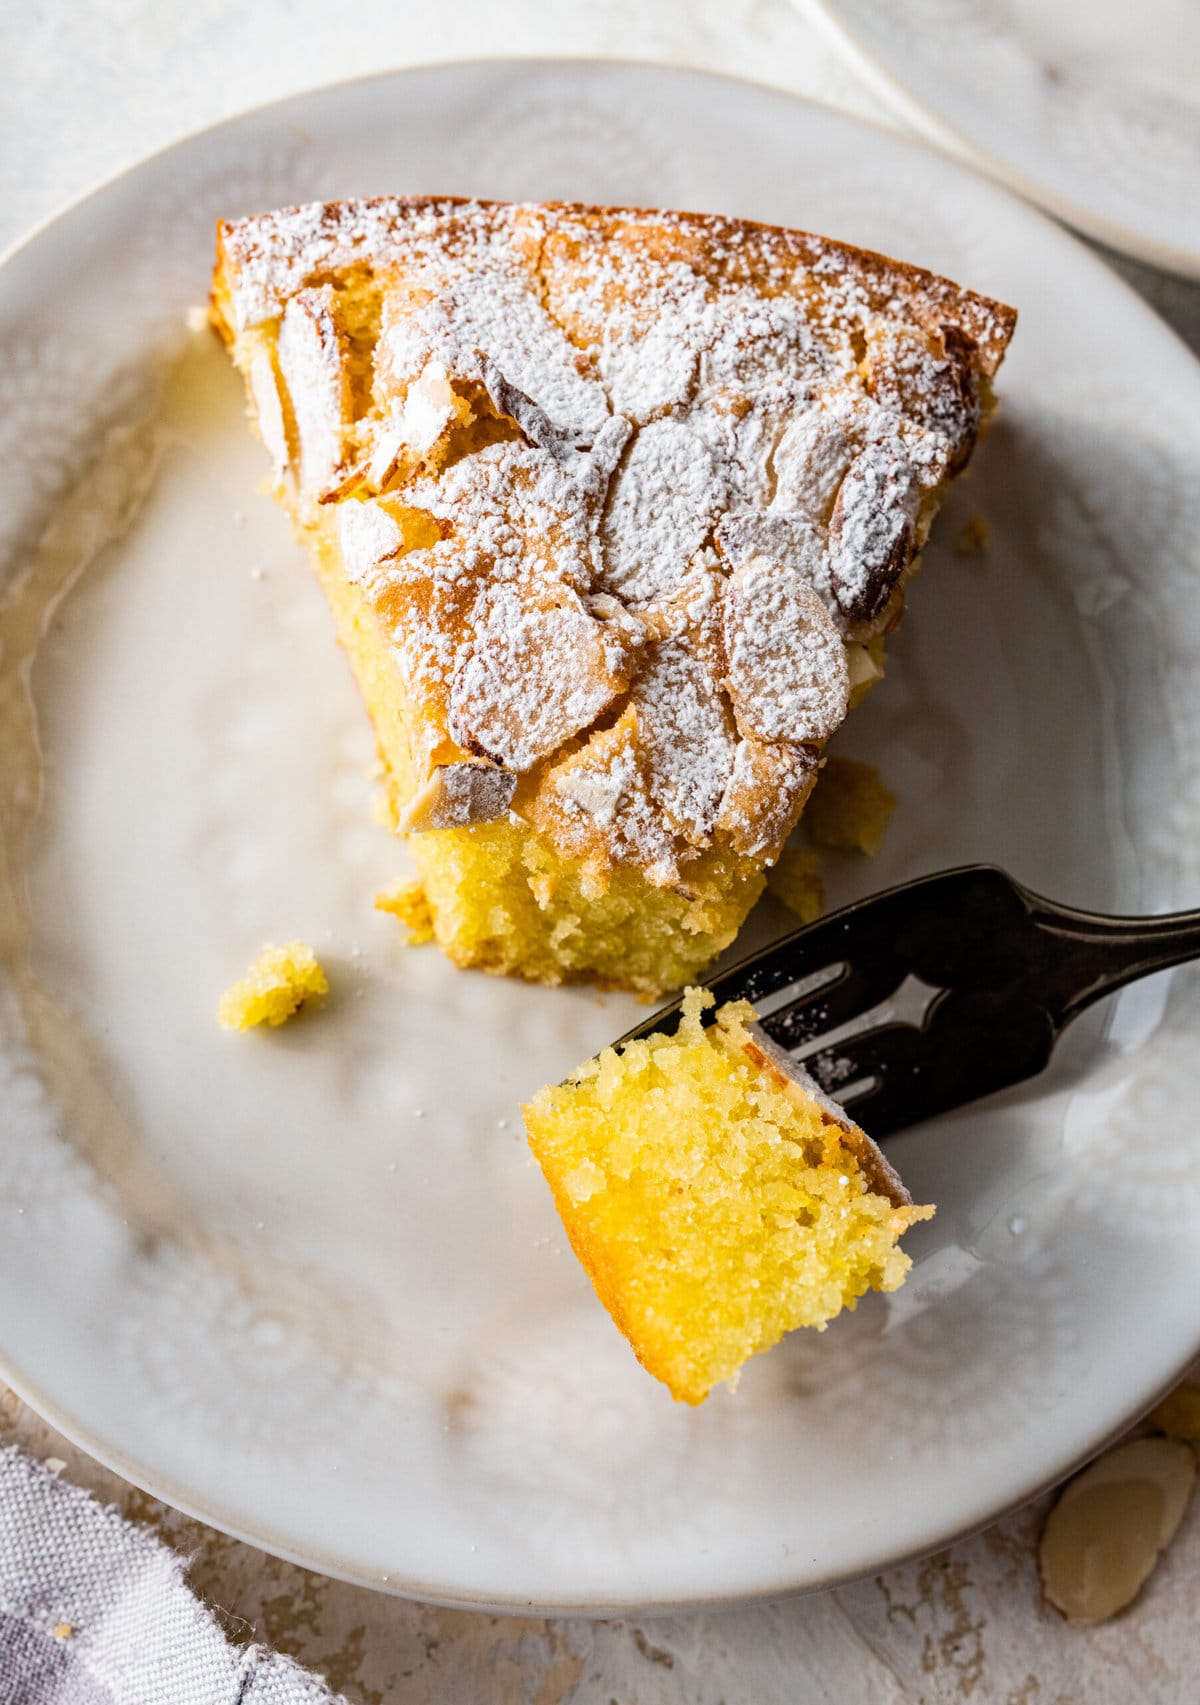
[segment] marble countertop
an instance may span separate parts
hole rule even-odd
[[[319,1670],[356,1705],[443,1701],[497,1705],[810,1705],[827,1700],[865,1705],[968,1699],[1016,1705],[1111,1705],[1193,1698],[1200,1645],[1194,1610],[1200,1555],[1200,1506],[1193,1507],[1175,1544],[1136,1607],[1113,1623],[1086,1633],[1070,1630],[1039,1599],[1034,1548],[1045,1505],[1034,1505],[948,1552],[824,1595],[720,1613],[597,1622],[488,1617],[393,1600],[336,1582],[257,1552],[155,1502],[76,1451],[0,1385],[0,1439],[65,1462],[64,1471],[194,1558],[190,1577],[236,1639],[262,1638]],[[45,7],[0,12],[0,47],[9,71],[0,118],[0,245],[12,242],[90,186],[185,132],[278,95],[384,67],[500,53],[624,56],[710,68],[770,83],[888,122],[888,116],[787,0],[462,0],[438,7],[411,0],[358,0],[349,29],[346,11],[309,0],[194,0],[180,9],[141,0],[53,0]],[[1200,351],[1200,289],[1119,261],[1124,276]]]

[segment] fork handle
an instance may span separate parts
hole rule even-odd
[[[1034,901],[1033,917],[1047,940],[1048,955],[1044,965],[1052,1007],[1060,1028],[1097,1000],[1141,977],[1200,958],[1200,911],[1145,917],[1114,917],[1073,911],[1038,898]]]

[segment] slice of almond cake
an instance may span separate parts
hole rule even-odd
[[[707,215],[436,199],[384,199],[288,209],[220,226],[211,314],[244,376],[280,498],[310,550],[375,725],[395,820],[420,869],[438,942],[456,963],[548,982],[585,979],[652,992],[688,982],[733,938],[802,809],[828,738],[882,669],[883,637],[901,618],[905,586],[949,481],[965,466],[992,405],[991,381],[1016,322],[1012,310],[922,270],[812,235]]]

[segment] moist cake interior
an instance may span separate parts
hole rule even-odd
[[[606,1307],[642,1362],[681,1401],[697,1404],[747,1360],[798,1327],[822,1327],[869,1290],[896,1290],[912,1265],[898,1239],[914,1222],[932,1216],[932,1207],[917,1207],[880,1152],[846,1114],[755,1028],[749,1003],[728,1003],[707,1026],[700,1017],[713,998],[695,987],[687,992],[680,1029],[607,1050],[560,1085],[541,1090],[524,1110],[528,1135],[575,1250]]]

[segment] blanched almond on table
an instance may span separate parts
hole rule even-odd
[[[741,731],[767,741],[816,744],[828,738],[845,718],[849,696],[849,678],[845,646],[821,598],[807,581],[761,555],[735,568],[724,588],[722,604],[726,681]]]
[[[281,322],[278,343],[279,370],[287,389],[298,440],[299,488],[307,497],[318,498],[336,483],[343,470],[346,427],[352,419],[352,393],[345,333],[333,288],[327,285],[300,290],[288,303]]]
[[[1192,1378],[1182,1382],[1159,1403],[1149,1416],[1150,1424],[1171,1437],[1200,1442],[1200,1379]]]
[[[1197,1462],[1191,1448],[1181,1441],[1154,1436],[1135,1439],[1105,1453],[1067,1484],[1046,1520],[1038,1553],[1044,1597],[1074,1626],[1090,1626],[1112,1617],[1134,1601],[1180,1524],[1194,1486]]]

